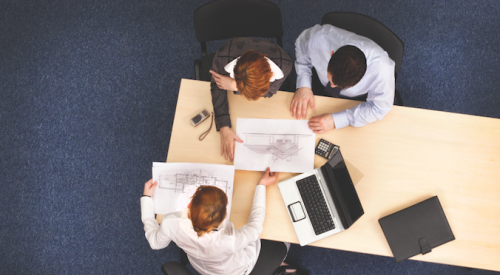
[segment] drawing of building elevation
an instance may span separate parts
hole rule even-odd
[[[191,173],[187,172],[183,173],[174,173],[166,175],[159,175],[159,183],[158,187],[164,189],[172,190],[176,193],[188,193],[192,192],[193,187],[197,188],[198,186],[203,185],[209,185],[216,186],[228,193],[229,190],[228,181],[218,179],[213,176],[203,176],[201,171],[198,173],[193,172]]]
[[[299,147],[299,137],[302,135],[296,134],[267,134],[245,133],[246,141],[242,144],[251,150],[259,154],[273,154],[273,160],[281,159],[282,160],[291,161],[292,157],[298,155],[299,150],[302,150]]]

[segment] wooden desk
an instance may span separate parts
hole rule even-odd
[[[310,244],[314,246],[388,256],[392,254],[378,222],[380,218],[433,196],[438,195],[456,239],[435,249],[429,254],[416,256],[411,259],[500,271],[500,120],[482,117],[395,106],[393,110],[382,120],[360,128],[350,127],[332,131],[316,136],[317,142],[321,137],[340,146],[345,160],[365,175],[355,185],[365,213],[349,230]],[[197,137],[208,128],[210,122],[204,122],[194,129],[188,120],[203,109],[212,110],[209,82],[182,79],[169,148],[167,162],[191,162],[231,164],[220,155],[220,137],[214,127],[206,139],[200,142]],[[255,102],[248,101],[243,97],[227,93],[233,127],[237,127],[236,122],[237,117],[292,119],[288,108],[294,93],[279,92],[271,98],[262,98]],[[268,188],[266,220],[261,238],[297,243],[297,239],[278,188],[276,184]],[[242,171],[236,170],[231,220],[237,228],[245,224],[249,214],[255,186],[261,176],[259,172]],[[354,101],[322,97],[315,97],[316,109],[314,113],[309,108],[307,118],[322,113],[340,111],[360,103]],[[278,181],[287,179],[297,174],[281,173]],[[326,161],[316,155],[315,167],[321,166]]]

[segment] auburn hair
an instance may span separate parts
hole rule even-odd
[[[340,48],[332,55],[328,65],[328,71],[332,76],[332,82],[340,89],[346,89],[351,87],[357,84],[361,80],[365,73],[367,68],[366,58],[363,52],[358,48],[351,45],[347,45]]]
[[[252,50],[248,50],[240,56],[236,64],[234,70],[234,76],[238,90],[245,97],[250,100],[256,100],[262,96],[269,92],[270,80],[273,74],[270,67],[265,54]]]
[[[206,233],[219,226],[226,216],[228,199],[226,194],[220,189],[214,186],[199,186],[192,197],[190,209],[190,218],[192,222],[193,228],[197,235],[201,236]]]

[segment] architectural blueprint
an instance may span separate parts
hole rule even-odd
[[[243,170],[249,170],[264,171],[268,166],[272,171],[283,172],[306,172],[314,169],[314,152],[315,134],[308,128],[307,121],[303,120],[254,119],[245,119],[237,118],[236,133],[239,138],[243,140],[243,143],[236,142],[234,164],[236,169]]]
[[[199,186],[204,185],[208,185],[215,186],[223,190],[228,195],[228,209],[227,214],[229,219],[230,208],[232,200],[234,173],[234,166],[228,165],[207,164],[195,163],[165,163],[153,162],[153,181],[158,181],[158,185],[155,191],[153,198],[155,205],[155,214],[167,214],[173,212],[181,211],[186,208],[190,201],[191,197]]]

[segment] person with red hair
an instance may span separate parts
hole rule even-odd
[[[293,62],[290,56],[279,46],[275,43],[267,40],[262,39],[242,37],[243,38],[232,38],[225,42],[218,50],[214,57],[213,63],[210,72],[212,74],[211,83],[211,90],[216,126],[216,130],[221,132],[221,154],[227,159],[233,160],[234,156],[233,151],[234,145],[234,141],[243,142],[231,129],[231,121],[229,113],[229,106],[227,98],[227,90],[232,91],[236,94],[240,94],[249,100],[256,100],[262,97],[271,97],[276,93],[292,70],[293,66]]]
[[[154,217],[154,207],[153,196],[157,183],[150,180],[145,183],[141,205],[141,218],[144,225],[145,235],[152,249],[161,249],[167,247],[172,241],[185,251],[192,266],[201,274],[267,274],[274,274],[274,270],[268,270],[278,268],[286,256],[288,245],[280,242],[262,241],[258,238],[263,230],[266,208],[266,187],[275,184],[278,176],[277,172],[272,173],[268,167],[257,184],[255,191],[252,208],[247,224],[237,229],[227,218],[227,195],[220,189],[214,186],[200,186],[195,192],[189,205],[183,212],[171,213],[164,216],[160,225]]]

